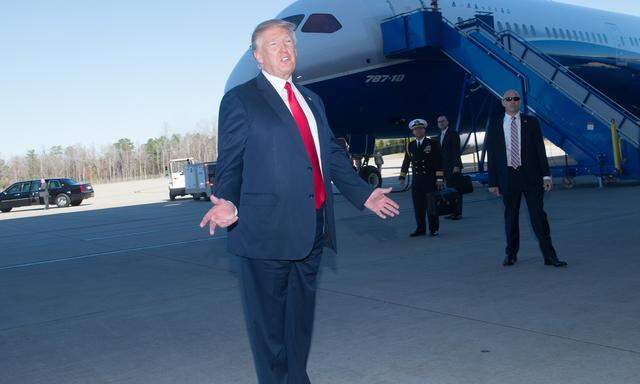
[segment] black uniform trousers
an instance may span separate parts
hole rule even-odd
[[[526,185],[521,169],[520,171],[508,166],[508,187],[503,196],[503,200],[505,207],[504,217],[505,219],[505,228],[507,240],[506,252],[507,256],[516,257],[519,250],[520,241],[519,222],[519,213],[522,197],[524,195],[529,213],[531,224],[538,241],[545,260],[552,260],[557,258],[555,249],[552,244],[550,233],[550,228],[546,214],[544,210],[544,190],[542,186],[531,187]]]
[[[439,230],[439,216],[430,214],[427,209],[427,194],[437,191],[436,182],[435,178],[430,175],[413,175],[412,194],[415,218],[417,226],[416,231],[419,232],[426,232],[426,222],[425,217],[428,216],[429,228],[429,232],[435,232]]]
[[[240,271],[241,291],[246,323],[259,384],[305,384],[310,383],[306,368],[310,348],[314,318],[317,278],[324,241],[324,207],[317,211],[316,236],[313,248],[306,258],[299,260],[266,260],[241,258]]]

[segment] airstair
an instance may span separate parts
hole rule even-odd
[[[639,119],[582,79],[511,31],[495,32],[492,26],[493,17],[485,15],[456,24],[445,19],[439,11],[422,9],[385,20],[381,26],[384,43],[384,52],[387,57],[419,60],[431,57],[438,51],[445,55],[484,85],[496,97],[501,98],[504,90],[517,89],[522,97],[523,109],[537,116],[541,122],[545,137],[562,149],[577,162],[577,174],[588,174],[635,179],[640,179],[640,123]]]

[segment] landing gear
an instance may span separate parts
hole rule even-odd
[[[614,175],[606,175],[602,177],[602,181],[605,186],[608,186],[616,184],[618,182],[618,178]]]
[[[363,167],[362,167],[359,173],[360,177],[364,180],[371,186],[374,188],[380,188],[382,185],[382,177],[380,172],[378,168],[374,166],[368,165]]]
[[[572,189],[575,185],[575,180],[574,178],[569,176],[565,176],[563,179],[563,186],[567,189]]]
[[[359,176],[374,188],[378,188],[382,186],[382,178],[380,168],[369,164],[370,157],[374,156],[375,146],[375,137],[370,135],[354,134],[349,135],[349,140],[343,139],[345,150],[350,154],[352,159],[354,162],[354,167]]]

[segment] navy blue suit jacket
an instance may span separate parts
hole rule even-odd
[[[236,255],[257,259],[284,260],[298,260],[306,257],[312,249],[316,233],[316,216],[312,168],[296,124],[288,108],[268,80],[260,73],[256,78],[232,89],[224,96],[220,107],[218,133],[218,158],[216,167],[215,196],[231,201],[237,206],[239,221],[228,230],[228,250]],[[336,241],[332,181],[349,201],[360,210],[373,190],[355,172],[345,151],[336,141],[327,121],[324,105],[319,96],[302,86],[296,85],[308,104],[317,122],[320,145],[320,155],[326,192],[325,227],[328,246],[336,251]]]
[[[549,167],[544,144],[543,137],[538,119],[533,116],[521,114],[521,167],[524,177],[525,186],[529,188],[542,188],[543,184],[543,178],[550,175]],[[489,187],[493,187],[498,186],[502,194],[506,194],[509,188],[508,181],[508,166],[503,124],[503,118],[500,118],[488,128],[485,140],[487,150],[488,162],[488,183]]]

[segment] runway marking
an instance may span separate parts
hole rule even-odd
[[[172,204],[167,204],[163,206],[165,207],[178,206],[182,204],[180,203],[170,203]]]
[[[207,238],[161,244],[150,246],[137,247],[111,251],[99,252],[85,255],[69,257],[65,258],[26,263],[0,267],[0,271],[6,270],[19,269],[34,266],[57,263],[60,262],[87,259],[96,257],[116,254],[130,252],[160,248],[173,246],[215,240],[224,239],[228,236],[219,236],[221,237]]]
[[[117,238],[122,237],[127,237],[139,235],[143,234],[158,233],[156,232],[166,231],[166,228],[162,228],[156,230],[131,233],[121,234],[106,236],[98,237],[83,239],[85,241],[90,241],[101,240]]]

